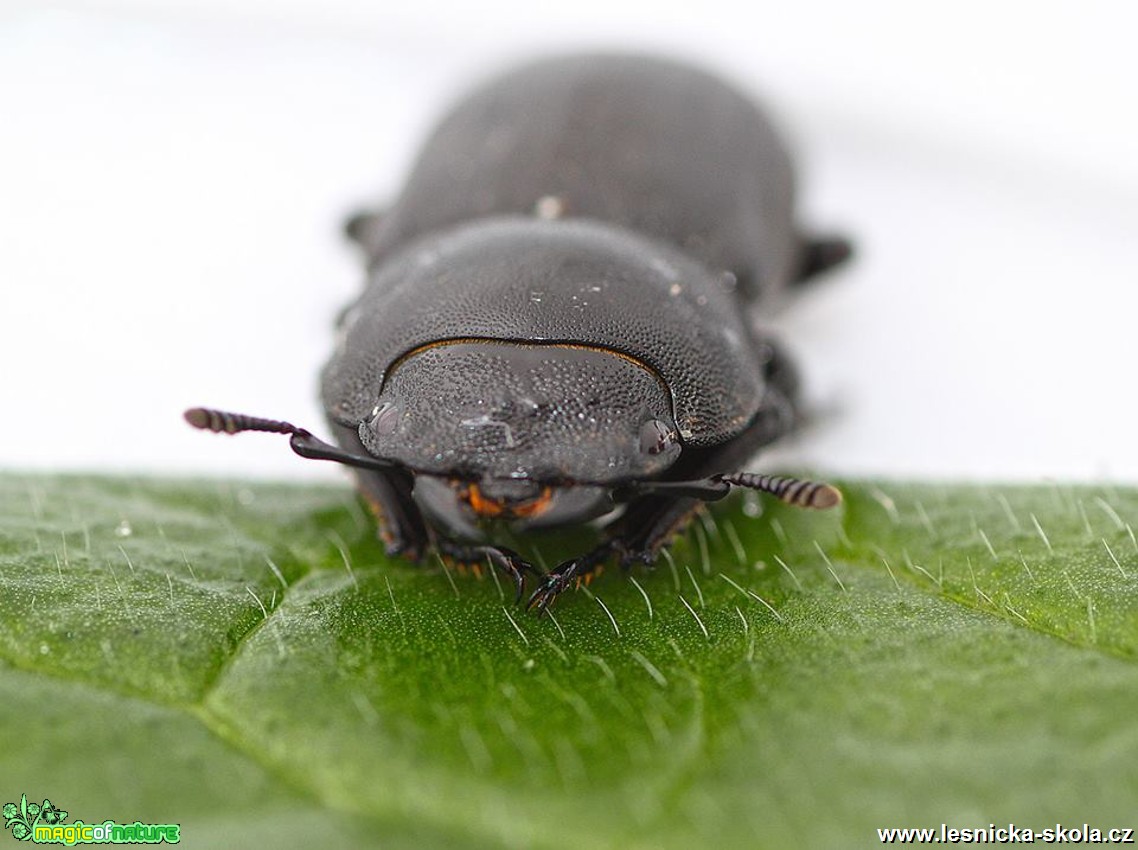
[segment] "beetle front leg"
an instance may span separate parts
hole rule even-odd
[[[417,563],[432,547],[440,556],[464,565],[478,565],[487,563],[505,573],[514,584],[517,603],[521,600],[524,590],[524,577],[527,572],[537,574],[536,570],[516,552],[505,547],[461,543],[440,536],[425,525],[420,512],[410,494],[410,487],[393,476],[369,472],[358,473],[358,488],[377,519],[379,534],[388,555],[401,555]]]
[[[539,615],[547,609],[563,591],[576,582],[587,578],[596,573],[602,564],[614,555],[622,551],[621,544],[617,538],[611,538],[585,554],[560,564],[544,576],[537,588],[531,595],[526,604],[526,610],[537,610]]]
[[[676,534],[684,529],[701,506],[703,502],[690,498],[645,497],[631,504],[623,516],[610,526],[612,533],[604,542],[582,556],[563,562],[547,574],[527,602],[527,609],[543,613],[569,586],[594,575],[604,563],[614,556],[619,556],[621,566],[627,568],[637,563],[652,564],[660,552]]]
[[[412,497],[413,479],[409,474],[399,470],[385,471],[355,468],[353,471],[358,491],[376,519],[379,537],[384,544],[387,555],[400,555],[414,562],[419,562],[429,549],[431,540],[421,512]],[[367,452],[354,429],[332,422],[332,429],[336,436],[336,440],[346,451],[366,456]]]
[[[460,543],[446,538],[435,538],[434,543],[435,549],[441,557],[450,559],[462,565],[477,565],[488,562],[493,567],[504,571],[514,584],[516,593],[515,603],[520,602],[524,591],[524,573],[538,574],[534,567],[517,553],[510,549],[491,545],[471,544]]]
[[[429,534],[420,512],[410,495],[410,485],[393,475],[369,471],[356,471],[356,478],[358,491],[370,509],[377,522],[378,534],[389,556],[399,555],[417,562],[426,554],[430,544]]]

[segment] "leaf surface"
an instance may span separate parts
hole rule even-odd
[[[587,590],[568,594],[541,620],[513,606],[506,580],[384,558],[368,517],[346,487],[6,475],[0,488],[0,729],[5,729],[3,802],[49,797],[74,820],[179,823],[188,848],[269,841],[280,846],[753,847],[878,845],[876,828],[895,826],[1128,826],[1138,794],[1138,726],[1132,716],[1138,685],[1138,491],[1100,488],[948,486],[853,481],[841,508],[821,515],[735,498],[695,525],[654,571],[607,572]],[[577,553],[579,533],[535,541],[546,564]]]

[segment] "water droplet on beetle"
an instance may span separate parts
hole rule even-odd
[[[377,435],[389,435],[395,432],[398,426],[400,418],[400,412],[398,406],[390,402],[385,402],[374,407],[369,425]]]
[[[652,269],[658,272],[667,280],[676,280],[679,275],[678,270],[670,263],[660,258],[654,258],[649,262]]]
[[[640,446],[640,452],[652,455],[656,455],[662,453],[675,442],[674,433],[670,427],[662,421],[657,419],[653,419],[645,422],[641,425],[639,434]]]
[[[565,205],[563,199],[557,196],[551,195],[547,195],[538,199],[534,205],[534,214],[539,218],[545,220],[553,220],[561,217],[565,210]]]

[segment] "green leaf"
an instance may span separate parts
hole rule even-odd
[[[843,507],[821,515],[756,501],[730,500],[679,540],[656,571],[606,572],[589,590],[567,594],[543,620],[515,608],[505,580],[385,559],[371,520],[347,488],[66,477],[0,478],[0,727],[6,730],[0,798],[29,793],[67,801],[73,820],[180,823],[186,847],[271,843],[284,847],[515,846],[519,847],[874,846],[878,827],[1129,826],[1138,794],[1138,726],[1132,716],[1138,685],[1138,491],[1054,486],[1031,488],[849,483]],[[535,540],[541,559],[552,564],[582,548],[579,533]]]

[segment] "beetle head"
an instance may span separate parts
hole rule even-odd
[[[681,446],[672,416],[672,399],[666,387],[651,367],[615,351],[570,344],[541,344],[465,339],[427,345],[404,356],[389,370],[372,413],[359,427],[360,441],[371,455],[399,462],[418,473],[415,496],[427,512],[454,528],[460,514],[469,520],[508,519],[525,526],[561,524],[595,517],[613,508],[609,490],[623,482],[657,476],[680,456]]]
[[[826,509],[841,503],[841,493],[831,485],[794,478],[748,473],[718,473],[706,478],[689,480],[664,480],[632,477],[600,481],[552,475],[530,474],[520,467],[513,476],[497,477],[488,474],[463,478],[459,474],[417,469],[393,458],[362,454],[324,442],[305,429],[283,421],[206,408],[190,408],[183,415],[194,428],[229,434],[257,431],[289,435],[293,451],[305,458],[331,461],[358,468],[387,472],[417,472],[414,496],[430,517],[459,537],[480,537],[474,519],[522,520],[526,525],[567,523],[596,517],[610,510],[615,502],[649,494],[714,501],[726,495],[733,485],[770,494],[783,501],[800,507]],[[639,428],[639,453],[646,455],[663,455],[661,466],[672,464],[680,449],[673,432],[662,419],[655,418],[644,421]],[[381,403],[369,420],[372,431],[397,431],[399,418],[390,415]],[[587,442],[599,446],[623,444],[620,439]],[[610,458],[610,465],[623,469],[621,464]]]

